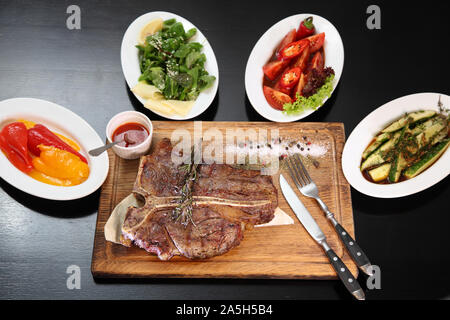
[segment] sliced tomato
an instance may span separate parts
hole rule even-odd
[[[280,82],[281,81],[277,81],[273,88],[274,90],[279,91],[290,96],[292,91],[291,89],[281,87]]]
[[[263,67],[263,71],[266,77],[271,80],[273,81],[274,80],[282,73],[289,63],[289,61],[280,61],[276,60],[278,61],[273,61],[268,63]]]
[[[317,51],[322,48],[323,45],[325,40],[325,33],[323,32],[324,33],[317,34],[307,38],[304,40],[309,40],[310,44],[310,53],[313,53]]]
[[[302,71],[306,69],[310,54],[310,49],[308,46],[297,59],[292,66],[295,67],[299,67]]]
[[[321,52],[316,52],[311,61],[310,66],[310,70],[315,69],[319,71],[322,71],[324,67],[324,61],[323,56]]]
[[[267,101],[274,109],[279,110],[283,110],[283,106],[285,103],[289,103],[293,102],[289,95],[273,89],[267,86],[264,86],[263,89],[264,94]]]
[[[290,43],[294,42],[296,39],[296,29],[292,29],[282,40],[278,46],[276,50],[276,56],[280,61],[279,57],[279,54],[280,50]]]
[[[296,95],[298,92],[301,97],[303,94],[303,89],[306,83],[307,77],[304,73],[302,73],[295,89],[294,93],[294,99]]]
[[[279,59],[284,60],[289,60],[297,57],[301,55],[301,54],[305,49],[305,48],[309,46],[309,41],[307,40],[300,40],[295,42],[294,42],[287,45],[281,49],[278,60]]]

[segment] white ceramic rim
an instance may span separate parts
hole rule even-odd
[[[421,110],[434,110],[439,111],[437,104],[439,95],[441,95],[441,102],[448,108],[450,105],[450,97],[446,95],[437,93],[418,93],[399,98],[389,102],[378,108],[371,113],[360,122],[348,138],[343,151],[342,160],[342,166],[345,177],[352,187],[362,193],[373,197],[382,198],[397,198],[406,196],[420,192],[432,186],[447,177],[450,173],[450,151],[448,150],[429,168],[415,178],[395,184],[382,185],[369,182],[362,175],[359,168],[361,159],[361,155],[374,136],[392,122],[399,118],[406,113]]]
[[[174,120],[186,120],[196,117],[204,112],[212,103],[217,93],[219,82],[219,71],[216,57],[210,44],[199,28],[186,19],[173,13],[162,11],[154,11],[142,15],[137,18],[130,24],[125,33],[122,40],[121,51],[121,63],[124,76],[130,89],[138,83],[138,79],[141,74],[138,59],[138,49],[135,47],[138,43],[138,37],[141,30],[144,26],[152,20],[157,18],[161,18],[165,20],[173,18],[182,23],[185,29],[196,28],[197,33],[192,40],[200,43],[204,46],[202,51],[206,56],[205,68],[209,74],[216,77],[213,86],[201,92],[195,102],[189,113],[184,117],[177,115],[168,115],[160,113],[154,110],[149,110],[162,117]],[[144,105],[145,100],[133,93],[138,100]]]
[[[99,147],[104,143],[93,128],[83,119],[79,116],[71,111],[57,104],[44,100],[32,98],[14,98],[12,99],[4,100],[0,102],[0,127],[2,127],[8,122],[20,119],[24,119],[44,124],[51,130],[62,134],[74,140],[80,145],[82,154],[87,158],[90,170],[90,174],[87,180],[79,185],[75,186],[65,187],[49,185],[38,181],[30,177],[13,166],[3,153],[0,151],[0,176],[11,185],[29,194],[42,198],[53,200],[71,200],[84,197],[94,192],[102,185],[106,178],[109,170],[109,159],[106,152],[97,157],[90,157],[86,151]]]
[[[150,119],[144,114],[140,112],[136,111],[124,111],[117,114],[111,118],[106,127],[106,135],[109,142],[113,142],[112,139],[112,135],[117,128],[121,125],[128,122],[122,122],[117,126],[112,127],[113,121],[122,116],[127,114],[135,116],[134,119],[137,117],[143,118],[147,123],[146,127],[148,130],[148,137],[144,141],[137,145],[132,147],[124,147],[117,145],[114,146],[120,150],[127,151],[134,151],[152,139],[153,131],[153,125]]]
[[[255,45],[249,57],[246,68],[245,75],[245,86],[248,97],[253,107],[260,115],[269,120],[277,122],[290,122],[299,120],[306,117],[319,109],[309,111],[296,115],[285,115],[281,111],[273,109],[265,99],[263,91],[263,67],[271,57],[276,46],[291,29],[298,28],[300,22],[312,15],[317,34],[325,31],[325,41],[324,45],[325,59],[325,66],[329,66],[333,68],[335,72],[335,77],[333,83],[333,93],[338,84],[342,74],[344,63],[344,48],[342,40],[339,33],[332,23],[320,16],[312,14],[298,14],[286,18],[278,22],[266,31],[260,38]],[[325,98],[323,102],[321,108],[329,98]]]

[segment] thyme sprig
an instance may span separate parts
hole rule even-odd
[[[193,196],[192,192],[193,186],[198,176],[197,171],[198,165],[194,161],[194,146],[191,151],[191,163],[185,164],[179,168],[186,172],[185,182],[181,190],[181,197],[179,200],[179,204],[175,208],[172,213],[172,218],[176,221],[181,223],[185,227],[191,222],[195,227],[195,224],[192,218],[193,208]]]

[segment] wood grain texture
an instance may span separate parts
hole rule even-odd
[[[129,161],[121,159],[110,152],[110,171],[101,193],[97,222],[91,271],[95,277],[135,277],[252,278],[319,279],[335,279],[336,275],[319,245],[312,239],[297,219],[282,195],[279,187],[278,176],[274,176],[274,181],[279,193],[279,207],[295,219],[294,225],[257,228],[245,232],[244,239],[238,247],[221,256],[201,261],[192,261],[182,257],[175,257],[165,262],[137,247],[129,248],[106,241],[104,237],[104,226],[110,214],[116,205],[131,192],[136,176],[139,160]],[[292,123],[288,124],[237,122],[202,122],[202,129],[217,128],[223,132],[229,129],[279,129],[279,135],[284,139],[294,139],[298,141],[305,135],[313,144],[327,145],[327,153],[318,159],[320,168],[310,166],[308,170],[318,186],[322,198],[335,214],[337,220],[354,236],[352,205],[349,186],[343,176],[341,168],[341,156],[345,137],[343,123]],[[331,225],[313,199],[303,197],[299,192],[301,199],[323,230],[330,245],[347,265],[353,274],[357,276],[357,268],[349,257]],[[193,122],[176,122],[154,121],[153,146],[163,137],[170,137],[173,130],[182,128],[193,132]]]

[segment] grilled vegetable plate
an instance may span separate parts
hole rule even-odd
[[[449,121],[448,108],[450,108],[450,97],[446,95],[437,93],[419,93],[396,99],[378,108],[361,121],[349,137],[344,148],[342,159],[342,165],[345,177],[354,188],[364,194],[381,198],[394,198],[401,197],[416,193],[426,189],[450,175],[450,154]]]

